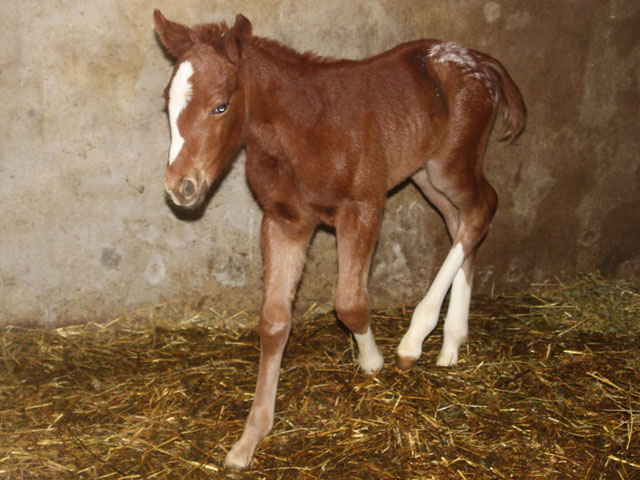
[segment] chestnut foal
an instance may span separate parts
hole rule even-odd
[[[364,372],[371,375],[384,365],[371,331],[367,279],[388,190],[410,177],[442,214],[454,244],[426,295],[416,309],[407,332],[397,349],[399,367],[410,368],[420,356],[422,342],[435,326],[446,293],[451,286],[450,304],[444,324],[444,343],[436,364],[448,366],[457,362],[459,345],[465,342],[476,248],[487,232],[498,198],[482,172],[483,155],[498,110],[503,109],[505,138],[515,138],[524,128],[526,109],[519,90],[501,64],[489,56],[448,42],[421,40],[403,44],[375,57],[360,61],[322,59],[309,54],[302,55],[274,41],[253,36],[250,22],[240,14],[231,28],[223,24],[206,24],[191,28],[169,21],[156,9],[154,16],[157,34],[170,55],[178,60],[165,94],[170,122],[171,140],[165,180],[166,193],[177,206],[196,207],[239,145],[246,146],[246,176],[264,211],[261,234],[265,270],[264,291],[259,326],[261,353],[255,397],[242,436],[226,456],[225,466],[236,469],[248,467],[258,442],[271,431],[281,358],[291,329],[291,309],[310,237],[320,221],[335,227],[338,243],[339,274],[335,302],[336,315],[353,332],[359,349],[359,363]]]

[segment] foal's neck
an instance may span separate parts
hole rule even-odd
[[[319,112],[321,104],[317,89],[314,86],[316,73],[330,62],[308,54],[301,54],[272,40],[255,37],[243,49],[243,58],[240,74],[240,81],[245,93],[246,111],[246,141],[249,146],[257,146],[270,155],[287,155],[287,145],[291,136],[299,137],[313,125],[313,120]]]

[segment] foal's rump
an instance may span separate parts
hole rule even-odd
[[[514,139],[523,130],[526,117],[526,108],[520,91],[505,68],[498,60],[484,53],[462,47],[454,42],[437,42],[426,40],[422,49],[426,70],[435,76],[437,84],[436,89],[442,92],[446,104],[447,116],[455,116],[461,109],[463,114],[480,115],[483,105],[492,107],[490,111],[494,114],[502,107],[504,123],[500,139]],[[475,117],[468,121],[476,121]]]
[[[475,154],[482,154],[497,115],[502,109],[503,121],[500,139],[513,139],[524,129],[526,110],[520,91],[500,62],[489,55],[462,47],[452,42],[425,39],[402,44],[389,51],[361,62],[369,79],[370,94],[379,126],[381,148],[389,164],[387,186],[391,188],[421,169],[430,158],[457,156],[452,150],[464,149],[473,144]]]

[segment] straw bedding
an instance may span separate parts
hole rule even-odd
[[[222,471],[222,459],[239,435],[253,395],[258,357],[258,339],[253,327],[237,327],[240,316],[249,324],[256,320],[243,312],[194,311],[179,303],[154,306],[123,315],[104,325],[91,323],[54,330],[38,330],[7,327],[0,330],[0,477],[12,479],[179,479],[186,478],[307,479],[556,479],[640,479],[640,283],[631,281],[607,281],[596,275],[585,275],[570,284],[533,285],[528,293],[498,298],[478,298],[472,303],[471,336],[456,367],[446,369],[433,366],[441,343],[441,326],[427,340],[418,366],[402,374],[393,365],[395,348],[408,325],[412,308],[402,306],[374,310],[374,328],[387,364],[374,379],[363,376],[356,367],[354,345],[331,311],[315,306],[296,319],[283,364],[273,432],[260,445],[251,471],[231,474]]]

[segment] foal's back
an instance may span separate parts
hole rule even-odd
[[[286,48],[272,67],[279,72],[281,85],[277,90],[277,100],[280,118],[275,130],[283,159],[287,157],[298,174],[296,179],[305,187],[306,179],[311,178],[319,191],[337,194],[342,191],[356,197],[362,194],[362,185],[375,186],[384,193],[423,167],[437,151],[449,123],[459,121],[460,117],[471,114],[484,119],[483,127],[492,123],[498,106],[492,83],[495,75],[478,52],[468,53],[466,59],[436,47],[443,43],[435,40],[420,40],[400,45],[384,53],[361,61],[321,59],[306,55],[296,61],[286,55],[298,55]],[[278,47],[268,43],[270,60],[276,58],[270,50]],[[262,92],[260,102],[271,102]],[[461,108],[455,103],[463,97],[465,101]],[[260,42],[257,51],[265,50]],[[449,128],[461,129],[459,124]],[[470,56],[477,55],[477,61]]]

